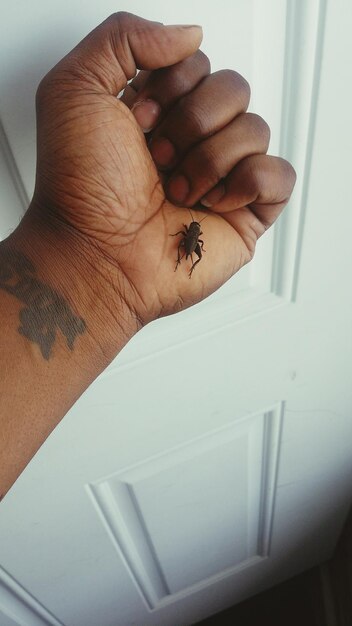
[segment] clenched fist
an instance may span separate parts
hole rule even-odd
[[[71,239],[74,254],[81,244],[86,252],[78,264],[84,274],[86,261],[91,275],[108,276],[110,303],[122,298],[140,324],[195,303],[215,290],[252,258],[257,240],[276,219],[290,196],[295,180],[294,170],[285,160],[265,155],[269,142],[269,127],[259,116],[246,112],[250,96],[248,83],[234,71],[224,70],[211,74],[209,60],[199,49],[203,32],[196,26],[165,26],[124,12],[110,16],[44,77],[37,92],[38,144],[37,181],[31,209],[43,222],[55,229],[57,240]],[[192,221],[187,207],[203,207],[203,211],[192,212],[198,222],[208,215],[202,226],[205,253],[189,281],[190,260],[184,260],[174,274],[180,237],[173,238],[169,235],[182,230]],[[135,78],[137,67],[143,70]]]

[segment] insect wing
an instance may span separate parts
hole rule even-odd
[[[193,253],[194,252],[198,242],[198,238],[200,233],[200,224],[197,222],[193,221],[190,225],[188,229],[187,236],[185,239],[185,248],[187,255],[187,256]]]

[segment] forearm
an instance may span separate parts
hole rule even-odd
[[[140,326],[160,316],[172,314],[207,297],[252,258],[257,240],[275,221],[292,192],[296,174],[285,160],[267,155],[270,132],[263,119],[247,111],[251,89],[243,78],[231,69],[210,74],[209,59],[198,49],[203,35],[200,26],[166,26],[122,12],[113,15],[95,29],[42,79],[37,92],[37,165],[35,194],[30,209],[15,232],[0,245],[0,494],[6,492],[51,431],[86,388],[110,362]],[[192,256],[192,249],[199,258],[207,250],[204,260],[190,277],[186,262],[174,273],[176,258]],[[139,67],[151,69],[151,74],[139,73],[130,84]],[[197,210],[205,199],[204,209],[195,217],[188,207]],[[176,233],[184,236],[178,242],[169,236]],[[148,145],[141,129],[148,129]],[[125,89],[123,98],[115,97]]]
[[[136,326],[128,308],[109,282],[107,268],[98,265],[92,250],[86,248],[83,241],[76,241],[69,232],[57,237],[53,228],[44,228],[29,214],[8,239],[0,243],[0,496],[4,495],[53,429],[87,387],[104,369],[133,334]]]

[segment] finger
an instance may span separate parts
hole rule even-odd
[[[138,101],[142,101],[148,99],[156,100],[165,111],[172,107],[180,98],[191,92],[202,79],[210,73],[210,61],[202,51],[198,50],[187,58],[169,67],[164,67],[153,72],[149,73],[148,79],[143,83],[136,84],[137,96]]]
[[[181,98],[155,131],[149,148],[156,163],[159,167],[174,168],[176,163],[180,161],[184,155],[193,145],[217,132],[232,121],[236,116],[247,109],[250,96],[249,84],[238,74],[230,70],[222,70],[209,76],[205,77],[193,91]],[[169,147],[169,152],[173,155],[167,163],[161,156],[165,147]]]
[[[128,103],[143,130],[148,133],[151,129],[150,118],[149,112],[151,108],[152,102],[156,102],[160,108],[158,118],[154,120],[154,124],[161,123],[171,107],[182,97],[193,90],[196,86],[204,77],[210,73],[210,64],[209,60],[204,53],[199,50],[186,59],[169,67],[160,69],[149,73],[145,72],[143,76],[139,79],[141,72],[138,75],[126,89],[125,92],[129,89],[128,98]]]
[[[137,89],[143,87],[151,73],[150,71],[141,70],[137,75],[126,87],[120,99],[120,100],[134,112],[135,117],[144,133],[148,133],[155,125],[160,117],[161,109],[159,104],[155,100],[147,99],[143,101],[136,101]]]
[[[166,26],[156,22],[152,22],[126,12],[120,12],[112,15],[95,29],[72,50],[55,68],[55,73],[64,69],[66,78],[75,77],[75,88],[81,88],[87,85],[92,86],[99,91],[116,95],[126,86],[127,81],[135,75],[137,68],[151,70],[175,64],[194,53],[199,47],[202,37],[201,27],[177,25]]]
[[[230,173],[237,163],[252,154],[266,153],[270,138],[270,130],[267,124],[260,116],[250,113],[243,113],[235,118],[230,124],[209,138],[199,143],[189,151],[172,176],[167,185],[167,195],[172,202],[187,206],[191,206],[199,201],[223,179]]]
[[[212,206],[212,211],[221,214],[236,230],[242,237],[246,244],[249,251],[253,256],[256,241],[276,220],[289,200],[296,180],[296,174],[291,164],[282,158],[265,155],[254,155],[243,159],[234,169],[224,181],[225,193],[221,200]]]
[[[127,85],[122,94],[120,98],[120,101],[130,108],[132,107],[135,101],[138,90],[142,89],[150,74],[150,71],[141,70],[131,82]]]
[[[129,84],[130,88],[131,86],[135,92],[136,93],[142,89],[153,72],[145,70],[140,70],[137,74],[132,80]]]
[[[295,171],[291,164],[282,158],[266,155],[254,155],[244,159],[238,164],[224,181],[226,190],[225,196],[211,209],[217,212],[224,213],[231,212],[246,205],[251,207],[256,214],[260,216],[269,227],[282,209],[281,205],[286,204],[293,190],[296,178]],[[268,214],[274,215],[272,220]]]

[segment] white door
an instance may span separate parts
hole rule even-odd
[[[0,112],[3,127],[1,164],[0,223],[3,237],[15,223],[33,187],[34,157],[34,90],[39,78],[90,29],[117,8],[169,23],[203,23],[205,32],[203,49],[213,61],[213,69],[230,66],[247,76],[253,88],[253,109],[270,122],[273,138],[271,150],[292,160],[299,176],[294,197],[277,227],[260,241],[255,261],[204,303],[171,318],[160,320],[141,331],[82,397],[50,437],[0,506],[0,622],[5,626],[23,625],[108,626],[187,626],[330,557],[351,500],[352,454],[352,334],[350,163],[352,93],[350,81],[352,6],[350,2],[255,0],[165,3],[136,1],[86,3],[80,2],[9,2],[1,19]]]

